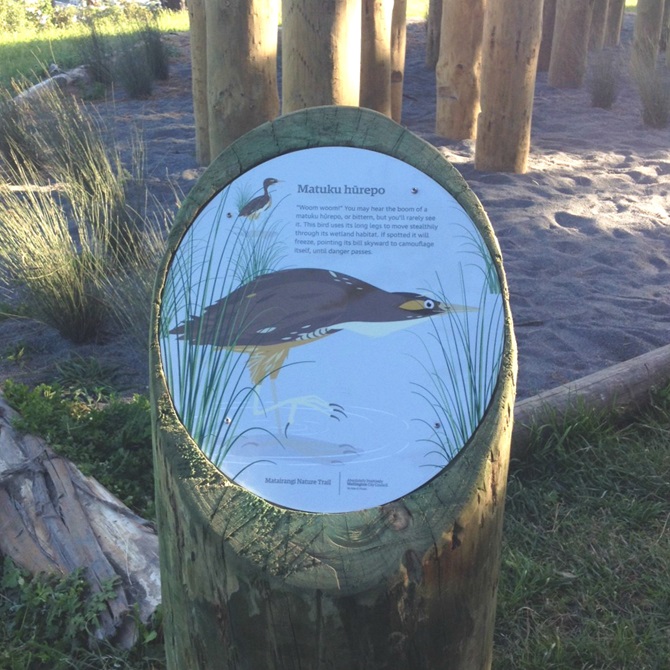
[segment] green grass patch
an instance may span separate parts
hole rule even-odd
[[[145,518],[153,518],[154,510],[150,409],[148,398],[136,394],[130,401],[121,399],[109,391],[113,382],[108,373],[94,381],[73,373],[71,365],[61,374],[66,386],[56,384],[39,386],[33,389],[9,380],[5,383],[3,391],[6,399],[21,415],[15,425],[18,430],[43,437],[55,451],[76,463],[83,473],[94,477],[135,512]]]
[[[555,426],[549,438],[536,443],[525,461],[512,464],[508,488],[494,658],[496,670],[543,670],[575,668],[621,668],[658,669],[666,667],[670,654],[670,583],[666,577],[670,568],[670,453],[669,405],[666,398],[636,424],[617,431],[602,417],[586,416],[570,426]]]
[[[60,68],[66,70],[82,64],[82,57],[90,40],[90,30],[87,25],[78,22],[62,27],[47,27],[38,31],[33,27],[25,27],[18,31],[0,31],[0,88],[10,88],[13,81],[25,80],[35,83],[44,77],[46,67],[52,63],[58,64]],[[96,21],[97,28],[101,36],[110,40],[111,49],[120,47],[127,36],[136,30],[136,21],[121,21],[114,17]],[[188,32],[188,15],[186,11],[180,12],[158,12],[155,19],[159,32]]]

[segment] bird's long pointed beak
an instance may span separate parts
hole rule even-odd
[[[468,306],[464,305],[460,305],[448,303],[440,303],[441,313],[460,313],[475,312],[479,311],[478,308]]]

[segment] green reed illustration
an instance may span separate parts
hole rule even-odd
[[[241,333],[254,316],[240,311],[233,316],[234,324],[223,323],[226,296],[255,277],[276,270],[282,255],[271,220],[274,208],[250,230],[250,222],[239,216],[232,218],[227,210],[229,196],[227,188],[218,197],[209,226],[198,225],[198,220],[184,237],[172,260],[162,299],[160,325],[164,367],[169,389],[182,422],[205,455],[215,464],[220,464],[233,446],[248,432],[262,428],[240,429],[243,412],[257,396],[257,386],[250,381],[246,365],[246,357],[235,352],[235,340],[220,348],[211,344],[223,331]],[[222,306],[214,324],[205,320],[205,309],[218,303]],[[180,326],[184,327],[183,338],[170,333]],[[203,338],[205,326],[207,330],[207,342]],[[243,353],[253,354],[253,348]]]

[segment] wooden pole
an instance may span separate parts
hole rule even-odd
[[[522,173],[526,171],[530,144],[530,134],[536,70],[541,35],[542,13],[542,0],[489,0],[485,10],[481,87],[481,112],[478,122],[475,155],[475,166],[477,170],[508,171]]]
[[[658,56],[663,23],[664,0],[638,0],[634,26],[633,59],[648,68],[654,68]]]
[[[214,157],[227,146],[244,133],[262,123],[277,116],[279,109],[276,62],[279,0],[237,0],[231,3],[220,0],[206,0],[207,83],[208,87],[210,155]]]
[[[362,0],[362,21],[360,95],[360,106],[369,108],[391,117],[391,39],[393,4],[394,0]]]
[[[548,79],[549,86],[560,88],[578,88],[582,85],[586,71],[590,25],[594,0],[557,0],[556,17]]]
[[[429,0],[427,21],[426,22],[426,52],[425,63],[427,68],[432,69],[436,67],[439,55],[442,9],[443,0]]]
[[[436,134],[453,140],[472,139],[476,134],[477,119],[480,111],[480,80],[485,0],[472,0],[466,4],[460,0],[444,0],[442,15],[440,53],[436,69],[437,98],[436,115]]]
[[[208,165],[211,160],[209,141],[207,70],[206,21],[206,11],[205,0],[189,0],[188,7],[190,30],[190,42],[192,81],[192,88],[196,141],[196,160],[199,165]]]
[[[604,42],[604,47],[610,47],[617,46],[620,42],[620,37],[625,8],[625,0],[609,0],[606,30]]]
[[[542,19],[542,35],[539,55],[538,60],[538,71],[547,71],[549,68],[553,38],[556,10],[556,4],[557,0],[544,0]]]
[[[184,202],[172,232],[168,254],[159,272],[152,330],[151,363],[157,508],[160,543],[166,655],[170,670],[189,668],[247,669],[326,668],[336,670],[488,670],[491,666],[495,602],[515,382],[516,354],[508,304],[504,298],[504,343],[500,376],[487,412],[461,455],[425,485],[391,503],[359,511],[334,514],[306,513],[272,505],[224,476],[204,456],[185,431],[173,407],[161,365],[159,339],[161,296],[171,257],[203,200],[207,201],[232,179],[278,155],[303,149],[341,144],[379,152],[409,163],[451,192],[473,221],[492,251],[495,267],[502,278],[499,250],[480,204],[457,173],[434,148],[383,116],[360,108],[322,107],[284,116],[253,131],[219,156]]]
[[[512,454],[514,458],[523,458],[528,450],[532,436],[541,433],[542,426],[557,421],[567,421],[585,412],[611,414],[621,421],[630,418],[648,406],[651,392],[665,388],[670,382],[670,344],[647,353],[529,398],[517,402],[515,409]]]
[[[607,24],[607,17],[609,0],[595,0],[593,8],[589,37],[589,51],[599,51],[603,49]]]
[[[310,0],[283,0],[282,9],[283,34],[282,39],[282,112],[286,114],[303,108],[330,104],[358,106],[360,98],[361,39],[361,0],[324,0],[317,2]]]
[[[663,15],[663,21],[660,44],[660,48],[666,52],[666,58],[669,64],[670,62],[670,49],[667,48],[670,41],[670,0],[665,0]]]
[[[392,20],[391,55],[392,68],[391,77],[391,87],[392,119],[398,123],[400,123],[402,115],[404,80],[405,61],[406,53],[406,18],[407,0],[394,0]]]

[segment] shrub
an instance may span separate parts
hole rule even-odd
[[[618,60],[612,52],[608,50],[603,50],[593,54],[593,58],[588,83],[591,99],[592,106],[607,109],[611,108],[617,97],[619,89],[620,64]]]
[[[642,108],[642,119],[645,126],[658,129],[665,128],[670,120],[670,80],[668,73],[654,63],[650,63],[641,59],[637,60],[633,59],[631,66],[631,71],[639,92]]]

